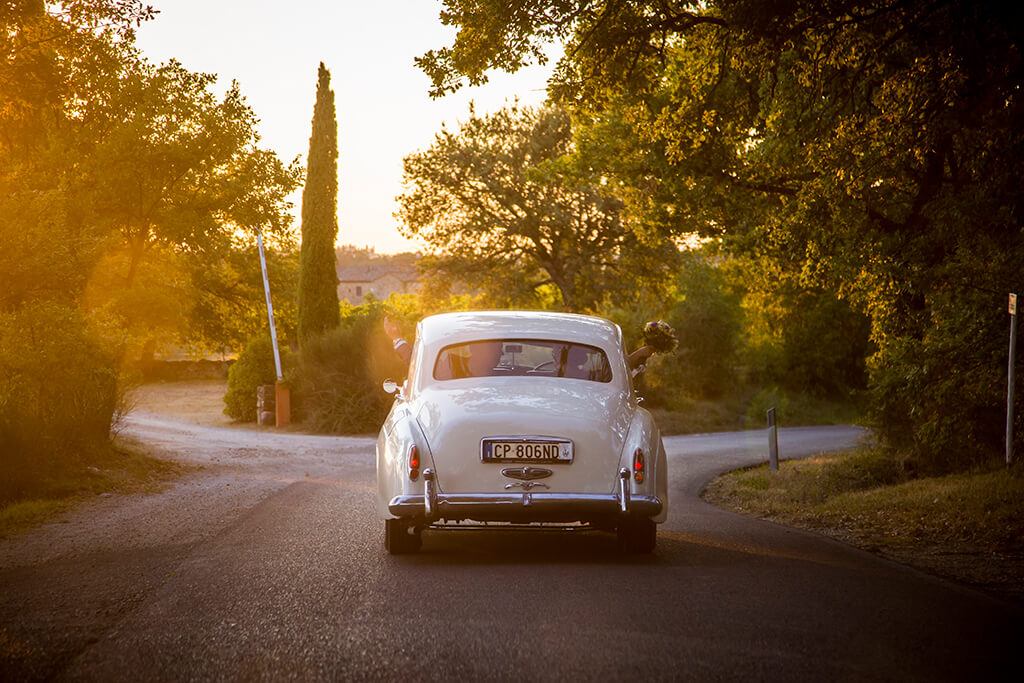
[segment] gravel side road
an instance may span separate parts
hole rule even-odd
[[[122,436],[142,442],[158,456],[193,467],[195,473],[187,475],[156,494],[104,495],[63,515],[34,531],[0,542],[0,569],[121,548],[192,544],[206,539],[277,490],[297,481],[329,479],[333,482],[361,479],[374,471],[373,439],[310,435],[203,426],[150,413],[134,413],[126,418]]]

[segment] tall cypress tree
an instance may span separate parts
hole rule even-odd
[[[300,343],[336,327],[340,324],[339,302],[337,292],[338,283],[334,242],[338,231],[337,214],[337,127],[333,92],[330,88],[330,74],[321,61],[319,66],[317,92],[307,163],[306,180],[302,195],[301,232],[302,236],[298,293],[298,332]]]

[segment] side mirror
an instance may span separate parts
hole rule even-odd
[[[395,394],[399,391],[399,387],[398,383],[393,380],[389,378],[385,379],[382,385],[383,390],[388,394]]]

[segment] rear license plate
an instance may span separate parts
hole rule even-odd
[[[498,437],[482,440],[481,460],[485,462],[573,462],[573,442],[565,439],[507,438]]]

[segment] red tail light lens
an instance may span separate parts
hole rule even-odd
[[[633,464],[634,480],[639,483],[643,483],[645,476],[645,460],[643,451],[639,448],[634,452]]]
[[[414,444],[410,449],[409,454],[409,476],[412,481],[418,479],[419,473],[420,461],[418,449]]]

